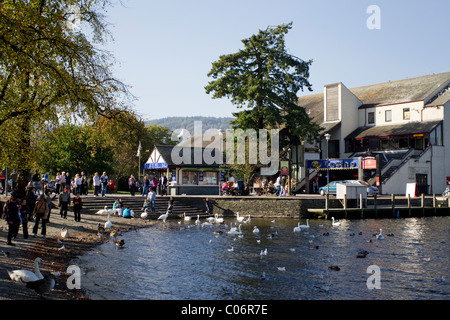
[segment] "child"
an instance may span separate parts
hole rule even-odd
[[[75,197],[74,197],[72,201],[73,203],[74,217],[75,221],[80,222],[81,220],[82,199],[80,196],[80,192],[77,192]]]

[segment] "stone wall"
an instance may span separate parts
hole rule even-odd
[[[325,208],[325,198],[306,199],[296,198],[270,197],[231,197],[225,196],[211,197],[207,197],[213,206],[213,212],[225,217],[236,216],[237,211],[241,216],[264,217],[270,217],[299,218],[307,217],[309,208]],[[177,196],[175,201],[185,202],[191,206],[205,210],[204,197]],[[330,207],[341,207],[340,202],[334,199],[330,201]]]

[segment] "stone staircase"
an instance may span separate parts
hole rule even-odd
[[[138,195],[134,196],[117,194],[109,194],[104,197],[94,197],[93,195],[83,196],[83,209],[84,213],[93,214],[107,206],[107,209],[112,209],[114,203],[116,199],[121,198],[123,203],[124,207],[128,207],[135,212],[135,217],[139,217],[142,212],[142,208],[144,203],[145,197]],[[169,219],[171,218],[178,219],[182,217],[185,212],[187,216],[197,217],[195,216],[199,215],[204,218],[212,214],[206,214],[205,211],[180,201],[174,198],[173,214],[169,215]],[[162,197],[158,196],[156,199],[155,206],[156,212],[152,214],[148,209],[148,219],[156,219],[163,213],[165,213],[168,206],[169,197],[167,196]]]

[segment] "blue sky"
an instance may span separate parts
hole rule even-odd
[[[212,62],[217,60],[220,55],[233,53],[242,48],[241,40],[267,27],[292,22],[293,27],[286,37],[286,46],[292,54],[306,60],[313,59],[310,71],[310,81],[313,86],[313,92],[299,92],[299,95],[323,92],[323,85],[342,81],[348,88],[450,71],[448,21],[450,1],[446,0],[419,1],[350,0],[324,0],[320,1],[286,0],[271,1],[263,0],[229,0],[225,1],[205,0],[182,1],[122,0],[125,6],[118,5],[108,10],[107,16],[114,39],[106,47],[113,52],[117,62],[114,75],[129,85],[133,94],[138,98],[133,109],[145,119],[156,119],[169,116],[212,116],[225,117],[238,110],[228,99],[212,99],[203,89],[211,79],[207,77]],[[371,4],[380,7],[381,29],[372,31],[365,25],[370,15],[366,11]]]

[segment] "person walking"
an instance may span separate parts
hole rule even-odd
[[[39,225],[39,223],[42,219],[42,226],[41,233],[44,238],[45,238],[46,234],[46,227],[48,210],[48,206],[44,195],[41,195],[38,200],[34,209],[33,213],[35,217],[35,224],[33,228],[33,236],[36,238]]]
[[[101,196],[103,197],[107,194],[108,182],[108,177],[106,173],[107,172],[103,172],[102,176],[100,177],[101,183]]]
[[[16,202],[16,198],[14,193],[12,193],[10,197],[10,198],[5,205],[5,219],[8,225],[7,243],[5,244],[12,246],[16,246],[14,245],[16,244],[12,243],[12,239],[17,237],[18,232],[20,225],[20,219],[18,207]]]
[[[67,213],[68,207],[70,204],[71,199],[70,194],[70,193],[67,187],[65,187],[63,192],[59,196],[59,200],[60,214],[62,218],[66,219],[67,217]]]
[[[83,202],[79,192],[77,192],[75,197],[73,198],[72,202],[73,202],[74,220],[78,222],[82,221],[81,220],[81,213]]]
[[[93,177],[94,194],[95,197],[97,197],[99,193],[101,184],[100,176],[99,178],[98,172],[95,172],[94,176]]]
[[[29,209],[26,203],[26,199],[20,200],[19,198],[19,201],[21,201],[21,205],[19,207],[19,213],[22,225],[22,230],[24,238],[25,239],[29,238],[28,237],[28,217],[30,214]]]
[[[130,193],[130,195],[133,196],[135,195],[136,181],[135,177],[131,173],[129,180],[128,178],[128,182]]]

